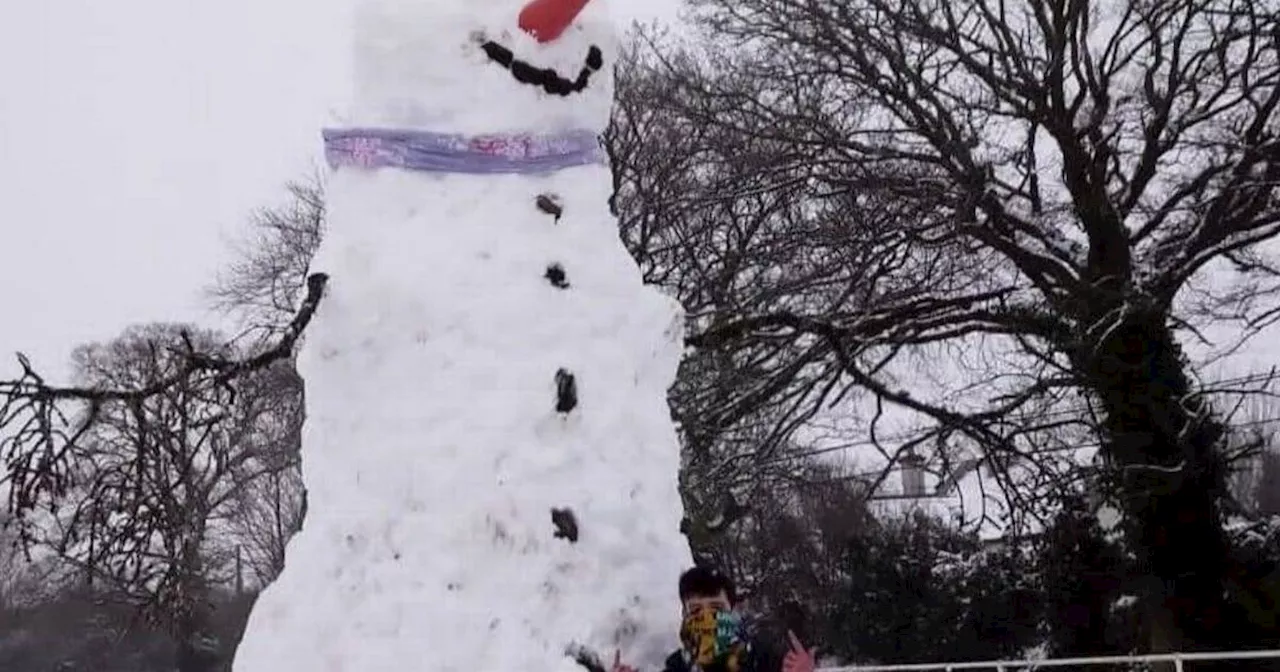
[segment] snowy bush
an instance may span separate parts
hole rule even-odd
[[[952,530],[937,519],[918,514],[904,520],[888,522],[867,535],[849,539],[841,551],[844,573],[831,603],[830,649],[847,659],[890,663],[990,659],[1014,655],[1037,644],[1038,605],[1027,556],[1016,549],[985,548],[977,537]]]

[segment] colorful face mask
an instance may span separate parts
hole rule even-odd
[[[741,617],[734,611],[703,609],[688,614],[684,620],[681,631],[681,639],[693,662],[703,670],[720,663],[729,672],[737,672],[740,666],[742,655],[745,651],[747,642]]]

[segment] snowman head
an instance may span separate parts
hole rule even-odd
[[[607,0],[357,0],[355,21],[354,96],[350,124],[469,134],[535,131],[602,130],[607,124],[613,97],[612,65],[616,49],[614,28],[607,14]]]

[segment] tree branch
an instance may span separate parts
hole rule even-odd
[[[82,485],[75,464],[89,457],[78,443],[101,422],[105,405],[122,402],[137,412],[151,399],[196,385],[234,390],[235,381],[290,357],[312,319],[324,295],[328,275],[316,273],[307,278],[307,293],[293,319],[273,346],[245,359],[230,359],[197,350],[188,339],[174,372],[135,388],[102,386],[90,387],[61,387],[48,385],[24,356],[18,355],[24,374],[16,381],[0,382],[0,455],[4,470],[0,485],[8,485],[8,507],[19,525],[24,543],[31,541],[31,517],[41,506],[54,510],[56,503],[72,489]],[[83,404],[79,419],[72,424],[64,407],[66,403]]]

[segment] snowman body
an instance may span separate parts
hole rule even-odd
[[[581,142],[604,131],[612,99],[613,31],[600,0],[586,8],[557,40],[542,45],[518,28],[519,3],[494,0],[361,0],[356,12],[355,94],[347,127],[330,135],[327,233],[311,270],[329,274],[329,287],[298,358],[308,406],[302,457],[309,507],[303,529],[289,544],[284,572],[256,603],[233,668],[237,672],[364,672],[512,670],[579,672],[592,654],[607,665],[616,648],[631,662],[653,667],[677,643],[676,577],[690,562],[677,486],[679,448],[666,397],[681,356],[681,311],[674,301],[645,285],[621,242],[608,205],[613,180],[598,151]],[[552,72],[563,84],[590,70],[589,84],[570,94],[548,93],[546,84],[521,82],[515,62]],[[594,70],[585,65],[593,49],[603,62]]]

